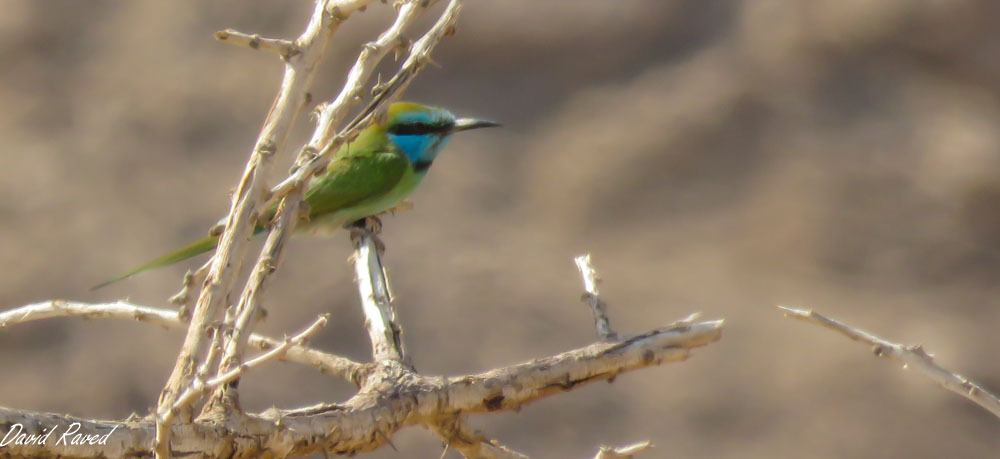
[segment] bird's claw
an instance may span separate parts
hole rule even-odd
[[[363,237],[370,236],[375,244],[377,250],[380,255],[384,254],[386,246],[379,236],[383,227],[381,220],[375,216],[370,216],[351,223],[346,226],[350,233],[353,242],[358,245]]]
[[[380,219],[375,216],[369,216],[350,223],[346,225],[347,229],[351,231],[352,234],[359,233],[369,233],[373,235],[377,235],[382,231],[383,225]]]
[[[374,236],[376,236],[382,232],[383,225],[380,218],[376,216],[371,216],[364,219],[364,225],[369,228]]]

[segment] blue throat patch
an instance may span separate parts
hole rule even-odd
[[[431,110],[415,110],[398,114],[393,123],[395,130],[392,126],[387,133],[388,138],[408,159],[418,172],[425,172],[442,148],[448,143],[449,137],[447,131],[438,130],[434,132],[429,132],[426,127],[449,125],[454,124],[454,117],[449,111],[437,109]]]
[[[436,157],[439,152],[450,140],[450,136],[444,136],[436,134],[401,135],[388,134],[390,141],[405,154],[411,163],[416,164],[424,164],[423,169],[425,170]]]

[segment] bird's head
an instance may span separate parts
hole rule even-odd
[[[419,169],[427,169],[447,142],[451,134],[462,131],[486,127],[499,126],[496,122],[466,118],[457,118],[449,111],[442,109],[409,102],[396,102],[389,107],[385,128],[386,137],[394,146],[404,153],[411,162]]]

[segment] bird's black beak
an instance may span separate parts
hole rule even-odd
[[[456,120],[453,129],[452,127],[452,132],[457,132],[481,128],[501,126],[500,124],[492,121],[483,120],[468,118],[461,118]]]

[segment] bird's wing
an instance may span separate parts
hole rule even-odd
[[[391,151],[371,152],[347,153],[337,157],[329,164],[326,174],[314,180],[306,192],[305,201],[310,207],[309,219],[316,219],[367,200],[376,198],[390,191],[400,182],[409,166],[409,161],[400,153]]]

